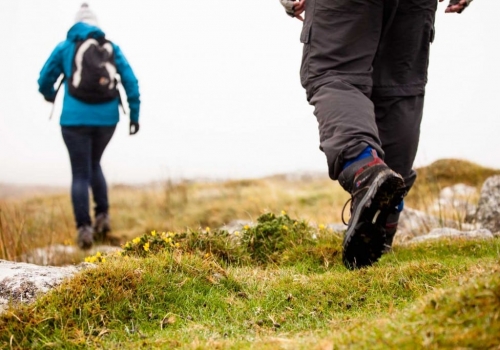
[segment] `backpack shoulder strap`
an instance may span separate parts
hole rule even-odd
[[[119,103],[121,107],[124,114],[125,115],[127,115],[127,113],[124,105],[122,96],[121,92],[119,88],[120,85],[123,86],[121,83],[121,79],[116,78],[116,89],[118,93],[118,95]]]

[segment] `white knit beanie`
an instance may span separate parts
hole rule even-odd
[[[76,23],[81,22],[83,22],[93,26],[98,26],[98,21],[96,15],[90,10],[88,4],[84,2],[81,6],[81,7],[77,13],[76,12],[75,21]]]

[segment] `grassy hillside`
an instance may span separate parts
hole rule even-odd
[[[114,186],[111,191],[113,233],[123,242],[124,252],[107,256],[100,254],[86,258],[97,267],[88,269],[30,305],[16,305],[0,318],[0,348],[24,349],[28,348],[183,349],[432,349],[450,348],[471,349],[499,349],[500,335],[500,237],[490,241],[443,241],[411,246],[398,246],[372,267],[356,271],[346,271],[341,262],[341,233],[325,229],[325,224],[339,221],[342,207],[348,197],[338,185],[323,177],[296,177],[276,176],[263,179],[205,183],[186,182],[144,187]],[[47,195],[0,201],[0,259],[14,260],[29,250],[52,243],[73,244],[75,234],[69,195]],[[443,187],[460,182],[479,188],[486,177],[497,171],[454,160],[439,162],[418,170],[420,179],[407,201],[407,206],[427,211]],[[248,220],[258,224],[232,234],[216,229],[234,219]]]
[[[223,231],[195,231],[146,234],[128,243],[123,253],[104,257],[99,254],[88,259],[98,265],[64,284],[32,305],[16,307],[0,318],[0,347],[20,349],[29,348],[76,348],[135,349],[139,348],[186,349],[311,349],[354,348],[364,349],[467,348],[485,349],[500,345],[500,238],[493,241],[446,241],[396,249],[373,267],[356,271],[347,271],[340,262],[341,239],[339,235],[322,228],[318,230],[284,215],[267,214],[260,217],[258,225],[231,235]]]

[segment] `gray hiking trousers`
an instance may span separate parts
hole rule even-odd
[[[438,0],[306,0],[306,15],[301,35],[301,41],[304,45],[301,69],[301,83],[306,90],[309,103],[314,106],[319,126],[320,148],[326,155],[331,179],[336,180],[341,172],[344,161],[357,157],[369,144],[390,167],[403,176],[409,189],[417,176],[412,168],[418,146],[422,116],[430,46],[434,36],[434,21]]]

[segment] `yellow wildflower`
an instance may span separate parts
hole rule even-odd
[[[207,226],[205,230],[207,231],[205,232],[210,232],[210,227]]]
[[[101,259],[102,264],[103,263],[107,260],[103,257],[102,259]]]
[[[324,224],[320,224],[319,227],[320,230],[324,230],[326,228]]]
[[[235,231],[233,234],[236,236],[239,236],[240,234],[240,232],[239,231]]]
[[[85,262],[91,263],[95,263],[97,259],[95,256],[88,256],[90,257],[85,258]]]
[[[99,257],[101,257],[101,253],[98,251],[95,256],[98,258]]]
[[[135,244],[138,244],[140,242],[140,238],[138,237],[135,238],[131,241]]]
[[[175,247],[178,248],[180,247],[180,245],[177,241],[177,243],[175,243]]]
[[[243,228],[245,229],[243,230],[248,230],[250,228],[249,225],[245,225]]]
[[[156,230],[152,230],[154,231],[151,231],[151,235],[154,237],[155,237],[157,233],[156,234]]]
[[[288,231],[288,228],[285,224],[284,226],[283,224],[282,229],[286,231],[287,229]]]
[[[282,216],[286,215],[286,211],[282,210],[281,213],[281,215],[284,215]]]
[[[143,248],[145,251],[149,251],[150,244],[148,243],[150,242],[148,242],[144,244]]]

